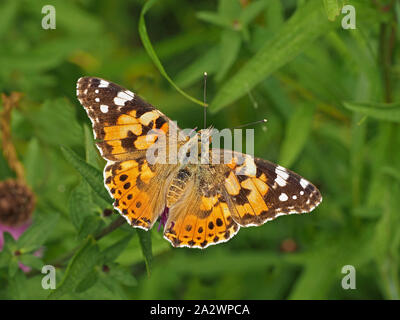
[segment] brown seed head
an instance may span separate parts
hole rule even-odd
[[[35,197],[33,193],[27,185],[21,181],[13,179],[9,179],[0,182],[0,223],[9,226],[18,226],[26,222],[31,218],[35,205]]]

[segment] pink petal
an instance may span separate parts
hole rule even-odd
[[[30,226],[31,222],[30,221],[18,226],[14,227],[12,226],[8,226],[0,224],[0,250],[2,249],[4,241],[3,233],[6,232],[10,233],[15,240],[16,240],[24,233],[26,229]]]

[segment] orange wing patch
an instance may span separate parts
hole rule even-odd
[[[106,167],[105,172],[105,182],[112,196],[115,200],[114,207],[118,209],[133,226],[137,226],[149,230],[159,215],[163,205],[162,201],[156,202],[149,192],[151,179],[155,176],[155,172],[152,170],[144,159],[138,160],[130,160],[114,163]],[[155,187],[152,192],[156,193],[160,188]]]
[[[228,176],[225,180],[224,186],[229,196],[228,204],[233,214],[234,221],[243,226],[254,225],[258,225],[262,224],[269,209],[263,197],[268,191],[268,187],[262,180],[255,177],[251,177],[244,175],[235,175],[233,170],[229,172]]]
[[[191,247],[204,248],[209,245],[227,241],[231,238],[238,232],[239,228],[238,224],[233,220],[232,215],[222,196],[208,197],[203,197],[194,202],[198,205],[192,205],[188,208],[182,205],[173,208],[172,217],[168,220],[164,234],[165,238],[169,240],[173,246],[180,247],[184,246]]]

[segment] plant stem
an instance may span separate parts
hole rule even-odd
[[[121,226],[125,223],[126,223],[126,219],[121,216],[118,217],[118,218],[113,221],[113,222],[103,229],[96,235],[95,236],[95,240],[97,241],[99,240],[108,234],[115,230]]]
[[[11,131],[11,117],[12,109],[17,107],[22,96],[22,93],[16,92],[12,92],[9,97],[3,93],[1,96],[4,108],[0,120],[1,133],[3,152],[4,156],[7,161],[10,168],[15,172],[17,177],[19,181],[24,181],[24,168],[22,164],[19,160],[14,146],[12,142]]]

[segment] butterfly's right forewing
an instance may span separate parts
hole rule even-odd
[[[92,122],[95,138],[103,157],[109,160],[122,160],[136,158],[142,156],[150,146],[154,144],[157,139],[157,134],[147,134],[152,130],[158,129],[168,135],[170,125],[172,124],[166,116],[132,92],[115,84],[99,78],[87,77],[83,77],[78,80],[77,85],[77,95],[78,99],[85,109]]]

